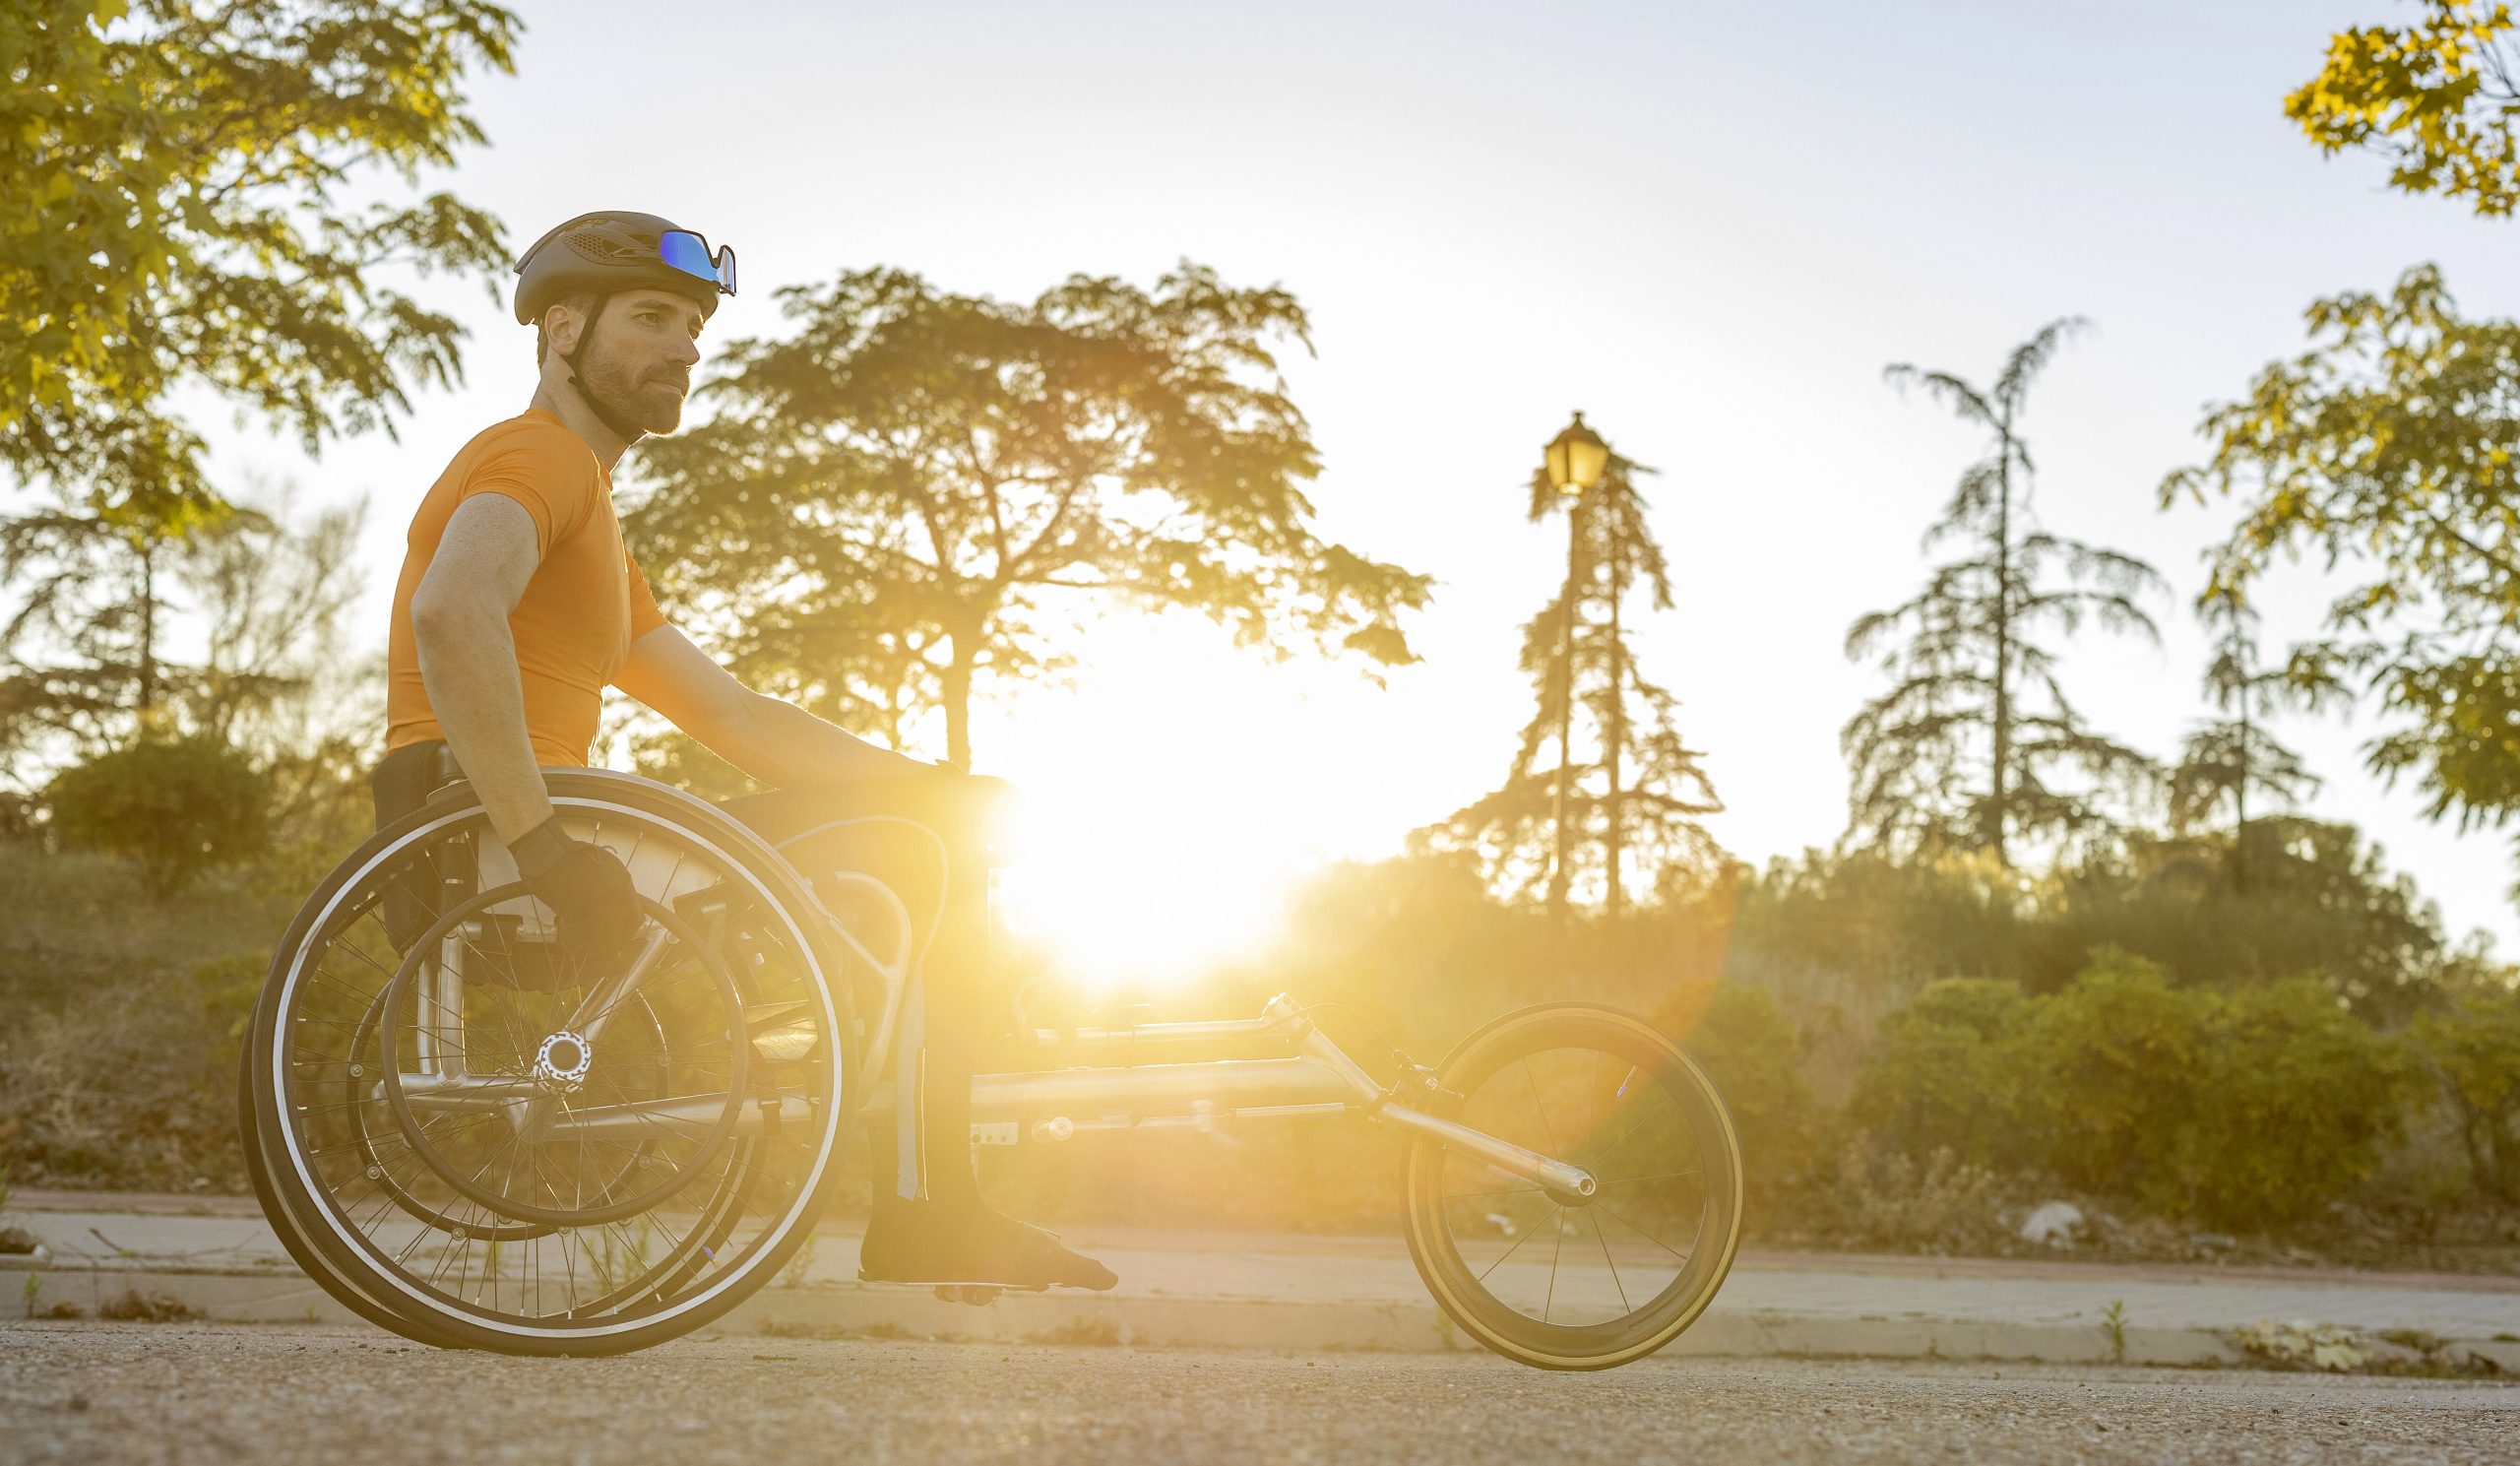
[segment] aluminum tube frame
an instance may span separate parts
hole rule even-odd
[[[1494,1137],[1473,1128],[1396,1104],[1387,1104],[1376,1112],[1376,1119],[1427,1137],[1440,1144],[1482,1161],[1499,1170],[1542,1186],[1560,1204],[1581,1205],[1596,1194],[1598,1180],[1590,1172]]]
[[[1079,1129],[1097,1128],[1114,1112],[1129,1112],[1133,1128],[1247,1119],[1369,1113],[1344,1096],[1342,1081],[1322,1067],[1300,1058],[1284,1060],[1224,1060],[1206,1064],[976,1076],[973,1116],[976,1124],[1077,1113]],[[1599,1183],[1590,1172],[1446,1119],[1392,1103],[1370,1110],[1373,1118],[1433,1140],[1544,1189],[1563,1204],[1580,1205],[1594,1197]],[[723,1114],[724,1096],[700,1096],[569,1111],[551,1119],[546,1132],[552,1136],[650,1130],[662,1123],[705,1131]],[[752,1104],[737,1120],[737,1135],[757,1134],[768,1121],[768,1104]],[[805,1122],[811,1116],[802,1100],[788,1098],[777,1108],[781,1124]],[[868,1095],[862,1115],[890,1115],[892,1095],[881,1089]],[[1168,1111],[1139,1115],[1135,1108],[1159,1105]]]
[[[1033,1041],[1038,1048],[1088,1052],[1126,1051],[1130,1049],[1292,1038],[1292,1034],[1282,1020],[1265,1017],[1240,1020],[1215,1020],[1152,1024],[1118,1028],[1035,1029]]]

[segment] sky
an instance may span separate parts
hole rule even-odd
[[[1282,893],[1322,860],[1375,856],[1500,781],[1531,693],[1514,667],[1519,628],[1563,576],[1563,529],[1525,522],[1523,484],[1572,410],[1642,464],[1679,603],[1637,632],[1644,669],[1670,689],[1727,805],[1712,831],[1753,861],[1832,842],[1846,823],[1839,729],[1882,679],[1841,652],[1849,621],[1911,596],[1925,573],[1918,539],[1982,442],[1931,405],[1883,384],[1894,360],[1990,377],[2009,348],[2059,315],[2092,319],[2031,399],[2037,514],[2048,528],[2146,556],[2169,580],[2161,646],[2089,638],[2066,661],[2067,686],[2098,728],[2165,756],[2202,712],[2203,638],[2187,609],[2230,506],[2158,510],[2163,475],[2199,457],[2201,412],[2302,344],[2302,308],[2337,289],[2383,289],[2409,265],[2435,260],[2470,313],[2520,313],[2512,225],[2384,190],[2376,159],[2323,159],[2280,113],[2338,28],[2413,16],[2397,3],[1845,4],[527,4],[516,76],[478,79],[472,103],[491,142],[428,179],[499,214],[517,245],[593,207],[656,211],[738,249],[744,286],[702,343],[783,330],[772,288],[884,263],[951,288],[1024,299],[1079,270],[1149,283],[1184,257],[1245,285],[1285,285],[1311,312],[1314,351],[1286,365],[1326,466],[1313,493],[1324,535],[1438,578],[1435,604],[1409,627],[1422,661],[1375,686],[1351,666],[1263,663],[1187,617],[1106,621],[1085,639],[1077,680],[976,709],[976,762],[1027,789],[1038,863],[1008,876],[1019,919],[1142,981],[1260,943]],[[399,435],[340,442],[312,463],[250,423],[215,431],[215,465],[236,482],[295,479],[312,502],[371,497],[364,560],[377,641],[411,506],[467,437],[523,408],[533,389],[531,333],[477,292],[442,296],[473,330],[463,388],[424,396]],[[2461,929],[2515,938],[2507,840],[2426,823],[2412,789],[2384,790],[2361,769],[2372,722],[2295,719],[2280,731],[2329,782],[2312,812],[2363,825]],[[2269,647],[2315,630],[2323,581],[2315,565],[2280,574],[2264,603]]]

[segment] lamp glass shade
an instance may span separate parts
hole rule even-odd
[[[1598,483],[1607,465],[1609,453],[1606,443],[1584,423],[1579,412],[1570,425],[1551,440],[1544,451],[1544,464],[1550,482],[1563,494],[1573,495],[1587,492]]]

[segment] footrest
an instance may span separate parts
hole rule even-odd
[[[858,1279],[859,1283],[888,1287],[928,1288],[939,1301],[983,1307],[994,1303],[1006,1292],[1044,1293],[1046,1287],[1030,1287],[990,1282],[907,1282],[867,1277],[861,1269]]]

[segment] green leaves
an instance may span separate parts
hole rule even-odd
[[[2029,508],[2033,464],[2018,427],[2030,387],[2057,350],[2088,324],[2076,316],[2049,323],[2008,354],[1991,387],[1982,389],[1951,373],[1894,364],[1884,375],[1895,386],[1916,386],[1993,437],[1987,457],[1965,470],[1943,516],[1923,537],[1927,547],[1952,540],[1965,547],[1960,557],[1932,567],[1923,590],[1897,607],[1861,616],[1850,627],[1845,648],[1850,660],[1874,659],[1893,684],[1847,723],[1840,739],[1853,767],[1849,835],[1858,845],[1903,852],[1985,849],[2003,865],[2015,835],[2081,840],[2113,828],[2109,798],[2149,774],[2145,756],[2090,730],[2064,695],[2049,635],[2072,635],[2088,620],[2106,631],[2157,635],[2138,598],[2161,587],[2160,577],[2140,559],[2036,530]],[[2054,782],[2069,771],[2078,783]]]
[[[133,857],[152,895],[162,900],[210,868],[253,858],[266,848],[271,833],[271,782],[240,753],[214,737],[196,735],[177,738],[145,738],[61,772],[47,790],[52,829],[66,845]]]
[[[2520,90],[2515,90],[2509,39],[2514,23],[2509,5],[2476,0],[2424,0],[2424,20],[2408,28],[2352,28],[2333,36],[2319,75],[2285,97],[2284,111],[2324,154],[2365,148],[2389,160],[2391,186],[2410,193],[2434,193],[2469,201],[2479,216],[2507,216],[2520,201],[2520,146],[2515,146],[2513,126],[2520,117]]]
[[[2213,408],[2201,425],[2213,456],[2165,479],[2161,499],[2228,497],[2238,502],[2239,520],[2214,558],[2214,594],[2238,599],[2280,558],[2309,556],[2337,572],[2323,637],[2295,648],[2286,676],[2305,693],[2372,696],[2395,726],[2365,748],[2374,771],[2414,778],[2436,815],[2499,825],[2520,805],[2520,488],[2512,464],[2520,442],[2520,322],[2463,319],[2436,269],[2410,269],[2386,296],[2348,291],[2309,307],[2310,350],[2265,367],[2243,399]]]
[[[390,426],[412,385],[454,381],[460,329],[386,284],[393,267],[472,274],[494,283],[506,263],[497,222],[444,194],[351,214],[336,198],[380,166],[410,180],[480,138],[460,87],[473,67],[508,70],[517,18],[481,0],[236,0],[213,7],[150,0],[131,8],[83,0],[30,0],[0,17],[0,171],[30,202],[0,218],[0,466],[103,511],[176,534],[218,505],[201,468],[202,444],[173,414],[172,396],[202,386],[270,417],[311,449],[333,434]]]
[[[1277,349],[1306,342],[1307,318],[1288,291],[1234,287],[1187,261],[1147,290],[1114,279],[1076,275],[1028,303],[951,294],[903,270],[871,269],[781,292],[793,336],[733,343],[723,374],[703,389],[721,410],[709,426],[655,445],[630,533],[659,567],[658,590],[729,653],[739,671],[897,742],[902,719],[929,706],[945,711],[950,758],[968,760],[968,700],[976,674],[1004,678],[1053,673],[1064,665],[1081,598],[1193,608],[1232,630],[1238,642],[1282,656],[1302,645],[1390,667],[1414,661],[1400,618],[1426,603],[1429,579],[1318,538],[1303,488],[1321,470],[1306,424],[1276,377]]]
[[[1911,1006],[1889,1018],[1858,1083],[1853,1107],[1878,1141],[1920,1158],[1942,1146],[1963,1157],[2052,1176],[2085,1192],[2136,1198],[2165,1212],[2226,1226],[2257,1227],[2304,1220],[2370,1175],[2416,1085],[2401,1047],[2349,1013],[2326,984],[2311,976],[2216,989],[2172,984],[2158,965],[2103,947],[2073,981],[2052,995],[2025,998],[2011,983],[1948,980],[1926,987]]]

